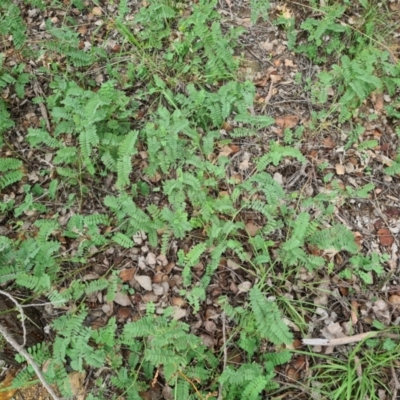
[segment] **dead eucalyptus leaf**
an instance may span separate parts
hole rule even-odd
[[[148,291],[151,291],[152,289],[152,284],[151,279],[149,276],[143,275],[137,275],[136,274],[135,279],[141,287]]]

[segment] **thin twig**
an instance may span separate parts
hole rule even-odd
[[[23,308],[36,307],[42,307],[50,305],[53,305],[51,306],[58,304],[65,303],[65,301],[63,300],[57,300],[59,301],[48,302],[38,303],[34,303],[19,305]]]
[[[397,377],[396,371],[395,370],[393,366],[394,365],[391,365],[391,369],[392,377],[394,384],[395,387],[394,388],[392,396],[392,400],[396,400],[397,399],[397,395],[398,391],[400,388],[400,383]]]
[[[54,400],[62,400],[57,395],[52,388],[46,381],[40,369],[31,356],[23,347],[24,346],[19,345],[4,326],[0,324],[0,332],[6,341],[21,355],[27,360],[34,370],[38,378],[47,391]]]
[[[373,331],[371,332],[367,332],[351,336],[341,337],[343,338],[321,339],[302,339],[303,345],[322,346],[333,346],[344,345],[348,344],[355,343],[371,338],[376,337],[388,337],[395,340],[400,340],[400,335],[387,333],[385,332]]]
[[[222,330],[223,336],[223,352],[224,356],[223,363],[223,372],[226,368],[227,362],[227,355],[226,336],[226,316],[224,312],[222,312],[221,315],[223,331]],[[218,400],[222,400],[223,399],[222,395],[223,396],[222,392],[223,390],[223,383],[220,383],[219,387],[219,391]]]
[[[180,375],[189,383],[190,383],[201,400],[204,400],[202,395],[201,394],[198,390],[196,386],[192,381],[192,380],[187,377],[183,372],[179,371],[178,370],[179,375]]]
[[[25,347],[26,343],[26,337],[27,335],[25,323],[25,315],[21,305],[18,302],[13,296],[8,293],[1,290],[0,289],[0,294],[1,294],[7,297],[15,304],[19,311],[21,315],[21,322],[23,333],[23,342],[21,346],[24,347]]]

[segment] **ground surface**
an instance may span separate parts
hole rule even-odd
[[[268,230],[269,218],[253,209],[241,208],[231,220],[242,224],[234,238],[241,244],[242,253],[231,247],[224,252],[205,289],[205,298],[198,303],[187,292],[202,283],[217,242],[209,243],[209,222],[167,235],[169,226],[156,226],[155,244],[142,229],[127,239],[96,241],[95,234],[109,236],[124,230],[123,222],[105,199],[119,194],[117,172],[96,166],[96,175],[85,174],[83,161],[71,174],[59,169],[50,140],[38,146],[26,139],[29,129],[42,129],[69,146],[78,146],[79,139],[67,128],[56,131],[61,121],[54,106],[57,79],[73,80],[81,86],[89,85],[94,94],[110,79],[135,103],[129,129],[141,130],[160,106],[173,109],[166,97],[159,100],[157,91],[168,94],[167,89],[146,87],[145,79],[124,85],[141,56],[115,26],[119,4],[84,2],[81,10],[68,1],[42,10],[28,5],[20,5],[31,53],[17,50],[9,36],[3,39],[3,68],[9,70],[23,62],[29,78],[20,97],[4,84],[2,94],[15,126],[6,130],[0,157],[21,159],[23,178],[1,190],[3,204],[13,200],[12,208],[2,207],[0,234],[18,244],[32,238],[50,240],[59,246],[56,252],[49,252],[61,268],[48,289],[4,279],[3,287],[22,302],[48,305],[51,289],[64,293],[75,282],[92,283],[94,288],[58,307],[56,303],[41,307],[43,325],[49,327],[57,317],[87,307],[81,325],[101,332],[114,317],[118,333],[125,325],[142,319],[150,302],[155,304],[154,313],[159,316],[171,305],[174,320],[188,323],[188,331],[219,359],[214,369],[220,371],[262,361],[262,354],[293,350],[291,360],[274,367],[276,388],[262,391],[255,398],[297,399],[328,398],[331,391],[338,398],[366,399],[364,392],[337,391],[347,378],[354,389],[366,376],[378,375],[367,398],[391,399],[397,395],[399,363],[394,356],[399,349],[396,332],[387,332],[399,324],[400,291],[398,254],[400,223],[400,196],[399,173],[390,172],[399,151],[398,119],[387,111],[387,107],[397,107],[397,92],[373,91],[344,122],[333,113],[315,123],[312,116],[336,104],[339,90],[332,84],[326,104],[316,103],[312,93],[313,78],[336,62],[333,56],[318,64],[305,55],[288,49],[288,32],[273,22],[278,16],[298,22],[323,15],[304,1],[271,3],[268,19],[251,24],[251,8],[247,2],[220,1],[216,8],[221,18],[222,30],[227,33],[232,26],[246,29],[239,38],[234,57],[241,58],[237,81],[252,80],[256,90],[250,115],[271,117],[274,123],[247,137],[229,136],[241,124],[229,116],[220,127],[223,133],[206,159],[215,166],[226,157],[225,174],[209,191],[219,200],[235,194],[235,187],[248,181],[259,171],[258,159],[271,151],[271,142],[295,148],[298,153],[268,163],[264,169],[285,192],[278,211],[292,221]],[[249,292],[259,284],[268,300],[278,304],[283,320],[292,332],[290,343],[276,343],[264,336],[257,341],[255,356],[240,340],[243,326],[221,306],[221,295],[227,298],[231,307],[249,307]],[[131,183],[140,182],[135,199],[136,208],[149,213],[148,205],[170,208],[179,189],[163,190],[168,179],[184,180],[185,172],[197,169],[186,165],[148,172],[152,161],[148,143],[139,135],[129,177]],[[124,392],[111,394],[112,362],[99,369],[94,363],[70,378],[76,399],[99,395],[100,386],[104,398],[132,398]],[[70,67],[71,57],[46,44],[55,39],[46,29],[45,22],[57,28],[67,25],[78,34],[80,49],[104,48],[108,58],[99,57],[83,67]],[[155,368],[137,375],[149,386],[140,391],[141,399],[181,399],[164,376],[164,362],[154,362]],[[193,398],[223,398],[222,392],[234,384],[217,385],[213,379],[194,378],[181,371]],[[306,258],[321,257],[325,265],[313,269],[300,257],[280,249],[299,228],[292,222],[302,218],[310,224],[307,232],[295,237]],[[176,95],[187,94],[186,86],[195,81],[188,71],[170,79],[167,72],[155,69]],[[240,255],[253,252],[251,239],[261,236],[268,244],[268,262],[259,264]],[[303,338],[336,339],[355,336],[355,343],[339,346],[303,346]],[[395,17],[389,12],[387,24],[394,27],[390,36],[389,63],[396,64],[400,52]],[[207,246],[191,267],[191,280],[186,279],[185,263],[179,262],[180,253],[187,255],[204,242]],[[109,219],[86,229],[71,225],[73,216],[107,215]],[[342,235],[337,223],[351,231],[356,249],[345,243],[339,248],[331,235]],[[351,24],[363,11],[356,1],[342,17],[342,23]],[[127,2],[126,22],[134,19],[140,7],[147,8],[147,3]],[[312,220],[316,230],[328,233],[327,246],[313,243]],[[62,324],[46,330],[45,342],[49,344],[62,334]],[[383,338],[365,343],[357,335],[373,331],[382,333]],[[112,300],[103,282],[111,285],[112,277],[120,277]],[[191,218],[198,214],[193,194],[186,210]],[[175,26],[166,42],[179,42],[181,32]],[[247,192],[242,199],[263,200],[269,195]],[[41,220],[58,222],[44,233]],[[191,15],[193,4],[182,6],[181,15]],[[127,359],[133,350],[121,347],[122,358]],[[54,180],[58,182],[55,196],[48,195]],[[93,161],[100,157],[101,145],[90,156]],[[120,66],[117,77],[112,76],[111,64]],[[203,83],[212,92],[217,92],[214,83]],[[330,366],[328,379],[320,365]],[[37,398],[20,392],[19,398]],[[215,173],[209,169],[203,174],[206,178]],[[124,105],[108,117],[123,112]],[[349,262],[356,255],[365,258]],[[252,330],[247,338],[257,337]],[[86,106],[77,100],[78,108]],[[397,6],[391,3],[393,14]]]

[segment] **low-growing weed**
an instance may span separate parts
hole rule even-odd
[[[215,0],[199,0],[191,6],[166,0],[144,2],[132,19],[127,2],[120,0],[115,16],[101,10],[101,26],[122,45],[118,55],[109,53],[104,46],[83,47],[73,19],[66,17],[60,27],[45,21],[46,38],[40,45],[41,54],[49,63],[39,71],[49,81],[47,96],[33,99],[32,103],[46,109],[52,130],[42,120],[36,127],[29,127],[15,147],[12,127],[16,125],[6,96],[0,98],[0,190],[5,193],[0,206],[1,217],[10,229],[0,236],[0,283],[34,298],[42,297],[64,312],[49,323],[55,340],[28,349],[38,365],[46,364],[45,378],[56,385],[64,397],[72,396],[68,375],[69,371],[97,370],[88,400],[119,398],[137,399],[160,381],[175,399],[261,399],[278,389],[276,367],[290,362],[294,337],[288,326],[307,332],[306,309],[311,312],[315,307],[308,299],[292,300],[285,296],[285,285],[303,272],[325,275],[337,274],[346,281],[355,276],[367,285],[383,274],[387,258],[376,254],[362,255],[351,230],[335,221],[335,208],[351,198],[367,198],[375,187],[369,184],[355,188],[341,184],[329,170],[322,180],[327,189],[307,196],[300,190],[288,193],[273,172],[288,166],[298,169],[310,163],[301,146],[305,126],[284,130],[283,135],[263,142],[264,151],[254,154],[238,180],[229,153],[220,149],[261,138],[276,121],[272,116],[254,114],[255,85],[235,79],[239,61],[233,55],[242,28],[223,29]],[[307,83],[313,105],[320,108],[313,112],[310,127],[321,128],[320,119],[330,126],[334,118],[345,123],[373,91],[386,91],[393,96],[399,84],[400,70],[390,62],[390,54],[370,41],[373,9],[364,0],[361,7],[368,24],[362,33],[340,22],[350,5],[327,5],[297,28],[294,18],[279,18],[277,23],[286,27],[291,49],[310,58],[315,64],[332,60],[332,65]],[[149,301],[145,309],[138,306],[137,319],[122,324],[114,315],[101,327],[90,326],[89,297],[111,305],[118,295],[140,303],[141,295],[119,277],[120,268],[104,257],[107,267],[102,276],[81,274],[98,262],[95,256],[118,250],[132,262],[137,235],[147,238],[144,248],[172,260],[181,280],[174,288],[174,296],[181,296],[185,315],[178,316],[166,297],[162,306]],[[326,365],[316,364],[313,378],[322,393],[333,393],[336,399],[371,398],[373,385],[387,386],[373,364],[387,368],[394,360],[388,349],[393,343],[386,342],[385,348],[359,356],[359,346],[344,359],[325,356]],[[221,292],[215,304],[224,339],[218,346],[201,339],[192,323],[211,301],[207,296],[229,259],[246,280],[234,295]],[[0,35],[17,49],[32,51],[20,11],[10,0],[0,4],[2,13]],[[22,62],[9,68],[0,63],[0,86],[22,99],[31,78]],[[377,145],[375,139],[359,144],[365,128],[355,124],[349,135],[346,149],[357,143],[361,156]],[[267,19],[268,1],[251,1],[251,23]],[[88,77],[86,68],[96,63],[108,74],[103,83]],[[27,384],[35,374],[29,366],[14,379],[15,388]],[[241,352],[241,365],[227,364],[227,352],[233,349]],[[348,259],[338,271],[332,257],[343,253]],[[385,172],[397,175],[400,163],[399,156]],[[90,11],[81,0],[70,2],[80,12]],[[146,270],[146,290],[151,292],[153,271]],[[397,105],[387,109],[389,117],[398,118]],[[40,168],[26,161],[39,153]],[[33,0],[24,3],[42,9],[45,2]],[[329,168],[328,162],[320,164],[320,172]],[[281,310],[294,321],[283,320]],[[36,178],[31,168],[40,169]],[[189,238],[190,246],[181,244]]]

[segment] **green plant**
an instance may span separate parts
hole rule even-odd
[[[3,174],[0,178],[0,190],[1,190],[10,185],[14,183],[20,181],[24,174],[21,169],[22,165],[22,161],[12,158],[0,158],[0,172]]]
[[[361,255],[356,255],[350,258],[350,267],[345,268],[340,274],[343,278],[351,279],[352,274],[359,276],[365,284],[373,284],[373,277],[371,273],[374,272],[379,277],[383,276],[384,270],[383,265],[388,259],[388,255],[384,254],[380,256],[378,253],[373,253],[368,257]]]
[[[345,400],[367,398],[378,400],[379,398],[377,388],[381,388],[387,393],[392,393],[389,385],[390,375],[386,372],[395,366],[395,352],[396,344],[387,339],[374,341],[375,346],[368,347],[369,340],[360,343],[347,353],[337,357],[312,354],[315,358],[316,364],[312,369],[313,376],[312,380],[315,384],[311,390],[316,395],[335,400]],[[367,346],[364,350],[365,343]]]
[[[240,329],[240,339],[237,344],[247,353],[248,362],[235,369],[236,368],[230,366],[225,369],[219,378],[219,382],[223,385],[224,391],[224,398],[231,399],[235,399],[239,396],[244,396],[249,399],[259,399],[260,394],[265,390],[268,392],[279,387],[273,380],[275,375],[274,368],[289,361],[291,357],[290,351],[285,350],[272,354],[264,354],[261,358],[258,363],[252,363],[251,361],[255,355],[259,354],[259,350],[263,340],[268,340],[276,345],[289,344],[294,340],[287,327],[282,321],[279,311],[275,301],[267,300],[259,288],[255,287],[250,291],[250,304],[251,310],[239,307],[234,308],[230,306],[227,298],[221,298],[220,301],[228,317],[234,320],[238,325]]]
[[[26,27],[24,22],[21,16],[21,12],[19,7],[15,4],[8,0],[5,0],[0,6],[0,36],[12,35],[12,39],[13,43],[17,49],[21,49],[26,41]]]
[[[337,222],[337,210],[351,199],[368,198],[376,186],[369,184],[354,187],[337,180],[330,159],[318,159],[319,167],[314,169],[314,155],[304,149],[312,145],[317,133],[336,129],[349,135],[345,150],[356,147],[361,160],[378,144],[376,140],[363,141],[364,125],[361,121],[350,127],[335,125],[349,120],[375,90],[397,96],[400,70],[374,38],[373,5],[363,0],[359,10],[367,24],[353,28],[343,22],[352,8],[350,0],[321,7],[313,0],[310,8],[320,10],[300,25],[283,13],[277,23],[287,28],[289,48],[325,66],[315,75],[303,79],[313,107],[310,124],[303,123],[295,130],[285,129],[283,138],[270,139],[272,116],[255,114],[255,85],[236,79],[239,57],[234,57],[237,40],[243,29],[224,29],[214,0],[200,0],[192,4],[153,0],[143,3],[134,14],[126,0],[102,9],[103,24],[90,35],[101,34],[101,44],[110,36],[122,47],[117,53],[109,53],[100,45],[80,49],[79,19],[69,14],[56,26],[47,21],[45,38],[34,46],[24,36],[26,28],[19,10],[8,0],[0,4],[0,10],[11,13],[9,21],[2,18],[1,37],[8,46],[11,38],[22,54],[39,51],[51,64],[35,76],[45,82],[46,93],[28,105],[47,110],[51,127],[30,127],[16,141],[12,131],[16,101],[27,96],[30,77],[24,63],[1,63],[0,88],[5,91],[0,100],[0,221],[3,225],[0,238],[0,283],[30,299],[40,297],[60,308],[60,315],[51,322],[55,342],[39,344],[28,350],[38,364],[46,366],[46,379],[58,386],[64,397],[71,396],[68,371],[96,370],[88,400],[138,398],[159,383],[171,391],[174,399],[215,399],[219,396],[231,400],[268,398],[281,388],[276,376],[278,366],[289,363],[294,339],[289,326],[307,333],[310,314],[316,310],[312,299],[302,297],[297,290],[302,284],[310,293],[315,281],[303,281],[302,276],[332,276],[337,272],[342,280],[360,279],[366,287],[382,275],[387,256],[361,253],[350,229]],[[111,303],[120,297],[137,302],[154,286],[141,287],[120,277],[120,257],[136,263],[139,235],[143,250],[160,256],[156,266],[141,270],[152,285],[164,266],[157,264],[165,258],[174,268],[162,275],[169,281],[173,273],[182,279],[156,304],[148,303],[145,314],[141,303],[134,321],[123,322],[112,315],[100,329],[91,324],[92,311],[86,306],[90,297]],[[323,394],[332,392],[339,400],[347,396],[371,396],[372,385],[388,386],[381,372],[362,381],[357,374],[357,353],[350,353],[350,361],[326,357],[329,366],[314,370]],[[218,311],[213,321],[223,333],[223,340],[207,348],[192,322],[201,319],[210,304]],[[291,173],[307,168],[316,173],[314,183],[300,179],[295,190],[284,181]],[[251,23],[268,18],[269,1],[251,1]],[[373,361],[386,368],[384,360],[396,344],[387,340]],[[14,387],[28,383],[35,374],[29,366],[15,378]],[[93,11],[91,3],[75,0],[70,3],[84,16]],[[101,84],[92,78],[90,67],[96,62],[108,80]],[[397,101],[385,108],[393,122],[399,118]],[[182,301],[184,310],[167,306],[171,293]],[[395,175],[399,172],[399,155],[385,172]],[[100,277],[90,272],[95,263],[107,266]],[[240,352],[239,366],[228,361],[227,353]],[[360,362],[372,374],[369,352]],[[25,0],[25,4],[43,8],[42,0]],[[302,75],[296,73],[295,82],[302,85]],[[348,260],[337,267],[336,258]],[[246,151],[247,162],[239,162]],[[244,282],[235,291],[236,281]]]
[[[384,31],[385,22],[378,19],[382,12],[377,10],[375,5],[366,1],[361,3],[362,15],[360,19],[364,22],[355,28],[342,21],[350,5],[336,3],[320,7],[314,6],[310,9],[320,12],[320,17],[309,17],[301,25],[299,29],[296,28],[294,19],[278,18],[277,23],[282,25],[287,29],[289,40],[288,45],[296,52],[304,54],[316,63],[326,63],[329,59],[337,62],[333,66],[318,73],[316,79],[312,81],[311,98],[314,104],[326,104],[329,98],[329,93],[335,97],[330,112],[339,113],[338,117],[340,122],[349,120],[352,114],[371,93],[376,90],[392,93],[399,84],[399,76],[398,63],[390,62],[390,53],[381,36],[377,39],[373,38],[376,32]],[[318,120],[322,120],[320,115]]]

